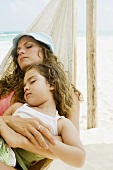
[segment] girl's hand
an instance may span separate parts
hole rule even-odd
[[[36,147],[40,147],[47,148],[47,144],[44,138],[45,137],[53,144],[55,144],[55,139],[51,133],[51,129],[42,121],[38,118],[23,118],[15,116],[2,116],[3,120],[5,121],[7,125],[11,127],[13,130],[22,135],[28,138]]]

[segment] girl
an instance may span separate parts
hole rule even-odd
[[[36,149],[34,146],[34,151],[32,150],[33,153],[29,153],[28,151],[21,149],[14,149],[17,156],[18,161],[24,170],[30,167],[32,163],[36,162],[45,157],[52,159],[57,158],[61,159],[61,160],[70,165],[75,167],[79,167],[83,166],[85,159],[85,153],[84,148],[80,140],[76,129],[72,123],[66,118],[71,114],[71,107],[74,107],[74,104],[72,96],[72,88],[62,67],[60,63],[51,62],[51,64],[34,64],[30,66],[27,70],[25,74],[24,81],[24,97],[27,104],[19,103],[15,103],[3,114],[7,115],[11,115],[20,116],[25,118],[38,117],[51,128],[52,134],[56,136],[61,136],[63,143],[57,139],[55,145],[51,144],[45,137],[47,144],[46,150],[42,149]],[[15,135],[18,142],[18,146],[15,142],[12,144],[9,139],[7,135],[2,132],[3,137],[10,146],[15,147],[23,148],[31,151],[31,149],[26,147],[26,142],[22,145],[23,141],[26,141],[22,138],[18,137],[18,135]],[[42,126],[40,124],[37,131],[41,131]],[[24,160],[22,165],[20,158]],[[58,111],[57,113],[56,108]],[[38,155],[41,154],[42,156]]]

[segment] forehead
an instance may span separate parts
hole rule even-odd
[[[27,36],[23,36],[18,42],[18,46],[27,42],[32,42],[37,43],[37,42],[33,37]]]
[[[34,69],[36,68],[32,68],[25,73],[25,77],[29,77],[34,75],[38,75],[39,74],[38,70]]]
[[[36,78],[37,79],[45,82],[46,80],[46,78],[41,74],[40,73],[37,69],[33,68],[29,70],[28,70],[25,75],[24,78],[24,84],[25,84],[31,80],[32,78]]]
[[[25,73],[24,79],[25,81],[30,78],[33,77],[40,77],[41,75],[38,70],[39,69],[33,68],[29,70]]]

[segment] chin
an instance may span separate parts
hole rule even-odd
[[[36,107],[38,105],[33,101],[28,100],[27,103],[32,107]]]
[[[20,67],[23,72],[25,72],[27,69],[31,64],[28,65]]]

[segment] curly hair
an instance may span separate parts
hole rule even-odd
[[[8,95],[10,92],[14,91],[15,93],[15,98],[14,102],[23,102],[23,92],[22,90],[24,74],[26,74],[21,70],[17,60],[18,56],[17,54],[17,50],[15,47],[12,51],[12,55],[14,56],[13,61],[13,71],[10,73],[6,75],[0,80],[0,98],[1,98]],[[44,55],[43,63],[44,62],[49,62],[49,63],[53,61],[57,63],[58,59],[51,51],[42,46],[43,51]]]
[[[60,115],[67,117],[71,114],[71,109],[74,104],[73,98],[72,95],[72,88],[71,83],[70,83],[67,75],[65,71],[64,72],[63,64],[62,66],[61,62],[52,62],[50,63],[36,64],[32,64],[26,71],[26,72],[34,68],[44,77],[45,77],[47,81],[50,85],[54,87],[53,94],[55,100],[56,106],[57,109]]]
[[[18,58],[17,51],[17,47],[12,50],[13,60],[13,71],[4,76],[0,81],[0,98],[1,98],[8,95],[10,92],[14,91],[14,102],[24,102],[24,96],[23,98],[24,94],[22,86],[23,88],[23,81],[24,75],[25,73],[20,69],[17,59]],[[43,63],[49,63],[53,62],[57,64],[58,63],[59,63],[58,57],[56,56],[48,49],[47,48],[43,43],[37,42],[41,45],[43,52],[44,56],[43,61]],[[81,93],[75,88],[76,89],[75,91],[78,97],[78,100],[81,95]]]

